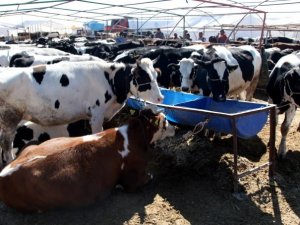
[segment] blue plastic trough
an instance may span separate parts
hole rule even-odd
[[[233,135],[234,169],[234,195],[238,198],[238,183],[239,179],[264,167],[269,166],[269,177],[272,178],[274,174],[275,148],[275,126],[276,110],[275,105],[264,104],[233,100],[227,100],[224,102],[214,102],[211,98],[207,97],[174,91],[166,89],[160,89],[165,98],[162,104],[153,104],[163,108],[168,120],[179,124],[195,126],[201,122],[208,120],[206,127],[218,132],[229,133]],[[264,126],[268,118],[270,112],[270,117],[269,162],[252,169],[239,174],[237,165],[238,163],[238,146],[237,137],[248,138],[257,134]],[[136,109],[140,109],[144,106],[144,102],[134,98],[130,98],[127,102],[129,106]]]
[[[268,110],[264,110],[270,105],[266,104],[232,100],[227,100],[224,102],[216,102],[212,100],[212,98],[164,89],[161,90],[165,98],[162,104],[157,104],[158,106],[163,108],[168,120],[178,124],[195,126],[200,122],[202,122],[208,119],[206,127],[217,132],[228,133],[233,134],[235,128],[238,137],[243,138],[248,138],[256,135],[264,126],[268,118]],[[128,105],[136,109],[142,109],[143,102],[133,98],[132,98],[127,101]]]

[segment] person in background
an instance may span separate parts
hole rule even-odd
[[[163,32],[161,32],[160,28],[157,28],[157,30],[154,36],[154,38],[166,39],[165,38]]]
[[[198,40],[204,42],[206,42],[206,38],[203,36],[203,32],[199,32],[198,36]]]
[[[125,43],[126,41],[126,34],[122,32],[121,31],[119,35],[116,39],[116,42],[119,43]]]
[[[216,37],[217,39],[217,43],[227,43],[228,40],[227,35],[226,35],[224,30],[222,28]]]
[[[183,36],[183,38],[188,40],[191,41],[192,40],[188,31],[186,30],[185,29]]]
[[[148,38],[153,38],[154,36],[151,31],[147,31],[146,36]]]
[[[173,39],[178,39],[178,34],[176,33],[174,33]]]

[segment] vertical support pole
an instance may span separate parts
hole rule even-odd
[[[238,192],[238,149],[237,136],[236,121],[234,116],[231,120],[233,132],[233,144],[234,162],[234,194],[237,194]]]
[[[138,37],[139,28],[139,22],[137,17],[136,19],[136,33],[138,38],[139,36]],[[141,34],[142,36],[142,31]]]
[[[270,162],[269,169],[269,178],[271,178],[272,179],[274,175],[275,165],[275,147],[276,129],[276,108],[275,106],[270,109],[270,131],[269,148],[269,164]]]
[[[183,46],[185,46],[186,40],[186,38],[184,34],[185,28],[185,16],[183,16]]]
[[[266,17],[266,13],[264,13],[263,22],[261,33],[259,44],[259,49],[263,48],[262,47],[262,44],[263,40],[265,27]]]

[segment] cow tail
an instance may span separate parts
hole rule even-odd
[[[266,55],[264,47],[262,47],[260,52],[262,61],[260,73],[259,80],[257,88],[264,89],[265,91],[268,82],[269,80],[269,73],[268,68],[267,55]]]

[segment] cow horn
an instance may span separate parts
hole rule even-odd
[[[167,68],[172,67],[173,67],[173,66],[177,68],[178,66],[179,68],[179,64],[171,63],[167,65]]]
[[[152,60],[153,65],[156,64],[160,57],[160,54],[158,57]]]

